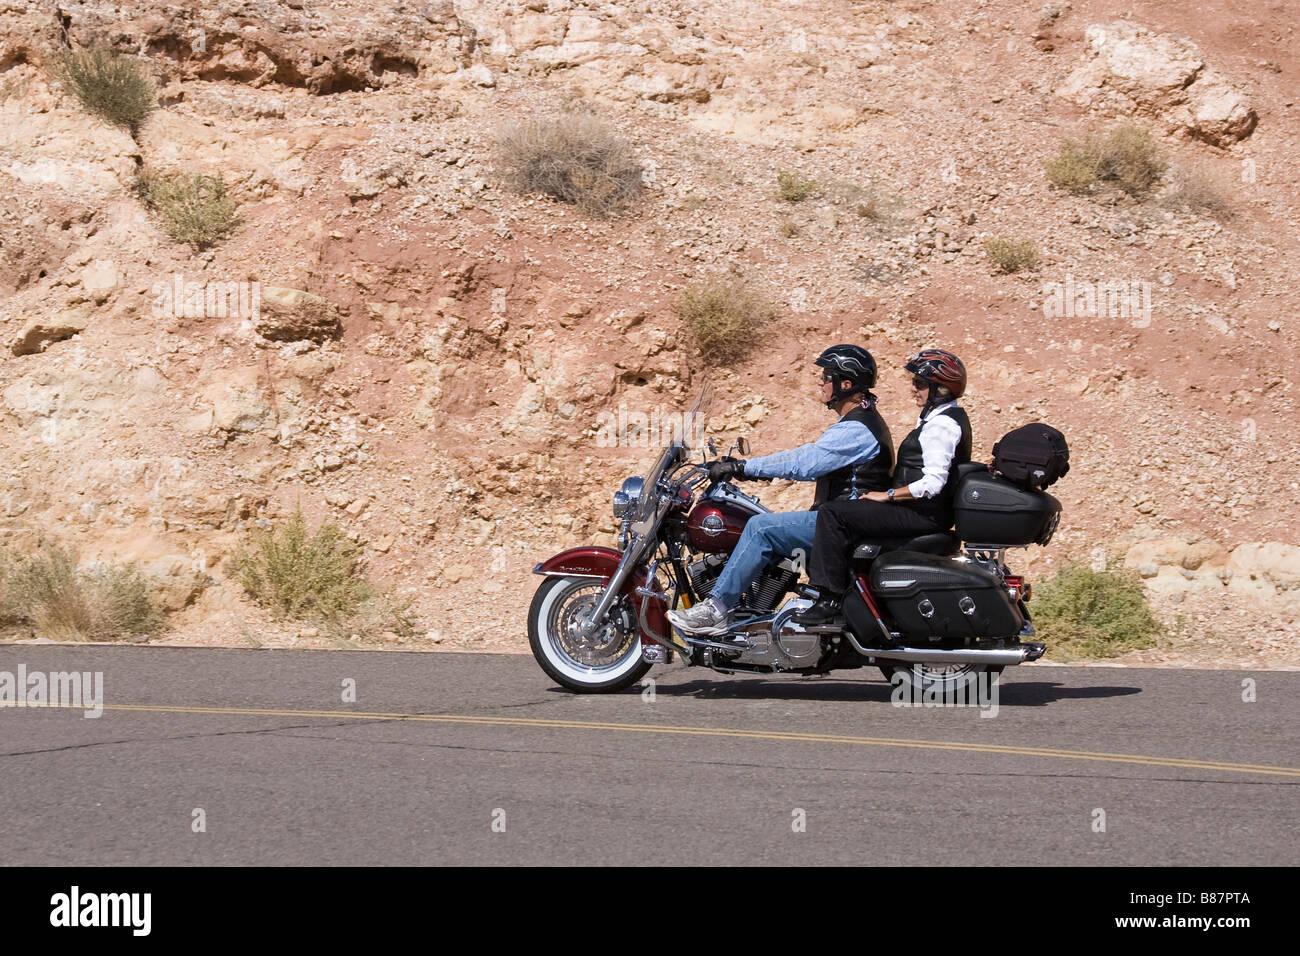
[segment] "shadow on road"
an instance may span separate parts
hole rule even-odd
[[[746,678],[737,680],[699,680],[682,683],[656,682],[655,693],[667,697],[689,697],[724,700],[792,700],[890,703],[893,687],[883,681],[871,683],[828,679],[809,679],[791,680]],[[997,684],[1000,706],[1040,706],[1061,701],[1130,696],[1141,692],[1142,688],[1133,686],[1072,686],[1050,681],[1001,683]],[[627,693],[640,693],[639,687],[633,687]]]
[[[1039,706],[1063,700],[1104,698],[1130,696],[1141,693],[1143,688],[1131,686],[1105,686],[1073,687],[1054,682],[1020,682],[999,686],[1001,706]]]

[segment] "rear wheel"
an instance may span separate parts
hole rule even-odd
[[[636,615],[631,602],[626,596],[620,596],[608,613],[606,620],[584,637],[580,632],[600,600],[605,585],[599,578],[548,577],[538,589],[529,611],[529,638],[533,655],[547,675],[566,688],[579,693],[619,691],[637,682],[652,666],[643,661]]]
[[[968,701],[984,698],[998,681],[1004,667],[979,664],[961,664],[945,665],[926,663],[884,663],[880,668],[884,676],[895,687],[906,686],[913,700],[922,700],[924,694],[935,700],[942,701],[960,697]]]

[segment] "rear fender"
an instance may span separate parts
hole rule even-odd
[[[585,546],[564,551],[537,565],[533,573],[550,576],[599,578],[605,584],[613,575],[622,557],[621,552],[611,548],[595,546]],[[646,583],[645,568],[639,568],[630,575],[622,590],[639,614],[645,600],[645,626],[641,627],[642,642],[665,644],[664,640],[655,635],[669,635],[669,626],[665,615],[667,610],[666,596],[646,599],[635,592]]]

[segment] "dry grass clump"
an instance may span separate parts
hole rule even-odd
[[[1083,142],[1067,139],[1062,142],[1057,156],[1045,164],[1045,173],[1050,183],[1075,194],[1091,193],[1099,186],[1108,185],[1138,199],[1147,196],[1164,174],[1168,165],[1148,132],[1128,123],[1122,123],[1102,135],[1089,135]]]
[[[234,576],[255,601],[282,617],[319,624],[335,637],[388,630],[410,637],[416,629],[407,603],[398,602],[378,590],[360,570],[361,547],[347,537],[337,524],[326,521],[311,534],[302,513],[298,511],[261,537],[254,552],[241,548],[234,561]]]
[[[819,185],[815,180],[804,177],[796,171],[792,172],[782,170],[777,173],[777,197],[783,201],[791,203],[798,203],[813,196],[819,190]]]
[[[505,179],[512,189],[524,194],[541,193],[574,205],[594,217],[605,217],[623,210],[643,189],[643,170],[628,144],[597,117],[587,113],[571,112],[550,116],[527,119],[503,129],[497,136],[498,163]]]
[[[708,280],[686,288],[673,308],[706,361],[723,365],[733,363],[744,357],[754,345],[763,326],[775,319],[778,310],[772,302],[741,279]]]
[[[1235,207],[1220,186],[1201,171],[1173,167],[1169,175],[1170,189],[1160,200],[1160,205],[1172,211],[1224,220],[1231,219],[1236,213]]]
[[[139,60],[102,47],[93,47],[88,49],[63,51],[55,61],[54,70],[56,76],[79,101],[86,110],[113,124],[125,127],[134,135],[138,132],[139,126],[156,105],[156,96],[153,84]]]
[[[1035,244],[1031,240],[1017,241],[1002,237],[996,237],[985,240],[984,249],[987,256],[1000,272],[1010,274],[1036,269],[1039,263],[1039,259]]]
[[[5,623],[29,626],[37,636],[59,641],[109,641],[146,637],[160,630],[163,623],[162,613],[151,598],[151,590],[145,575],[135,566],[118,567],[109,565],[83,570],[77,568],[74,554],[55,548],[46,548],[36,555],[14,562],[6,557],[0,571],[0,617]]]
[[[906,225],[906,216],[899,216],[904,206],[903,197],[887,189],[883,191],[875,186],[863,186],[851,181],[829,179],[820,184],[820,191],[834,204],[844,208],[862,224],[878,234],[889,234],[897,232]]]
[[[227,235],[239,221],[236,206],[219,176],[146,173],[136,183],[137,194],[158,220],[165,232],[175,240],[201,248],[212,244]]]
[[[854,211],[859,218],[877,221],[884,219],[886,214],[881,202],[876,196],[869,196],[854,205]]]

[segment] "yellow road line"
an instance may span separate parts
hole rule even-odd
[[[1300,768],[1280,766],[1036,747],[792,732],[660,725],[592,721],[442,714],[370,713],[366,712],[219,707],[194,707],[179,705],[119,705],[103,705],[104,710],[114,711],[365,720],[393,720],[440,723],[603,731],[820,743],[940,750],[1124,763],[1151,766],[1300,777]],[[79,710],[85,708],[65,705],[29,705]],[[0,702],[0,707],[24,706]]]

